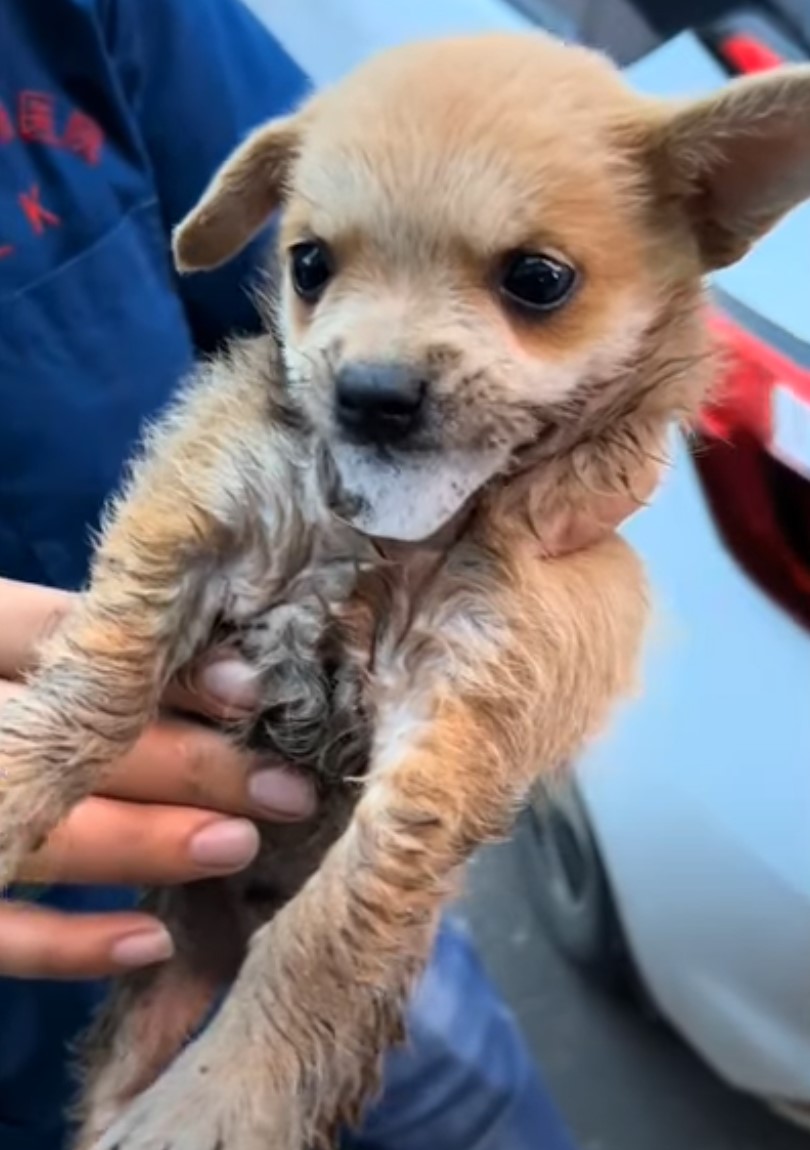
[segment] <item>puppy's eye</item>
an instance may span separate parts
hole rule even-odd
[[[577,275],[573,268],[548,255],[519,252],[510,258],[501,279],[501,291],[508,301],[526,310],[534,312],[549,312],[561,306],[569,297],[576,283]]]
[[[290,250],[290,263],[293,285],[300,298],[309,303],[316,303],[333,275],[333,263],[328,247],[320,241],[305,241],[292,246]]]

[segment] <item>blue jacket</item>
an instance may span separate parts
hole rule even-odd
[[[13,578],[75,589],[85,578],[92,529],[144,420],[158,412],[199,351],[211,350],[230,332],[251,330],[257,321],[247,292],[257,264],[257,244],[221,271],[177,282],[168,254],[168,232],[196,200],[216,166],[252,126],[296,103],[307,86],[303,75],[238,0],[3,0],[0,21],[0,573]],[[406,1150],[441,1140],[447,1150],[527,1150],[546,1137],[545,1150],[565,1147],[518,1036],[465,944],[448,931],[412,1019],[415,1052],[392,1061],[391,1099],[375,1111],[357,1149]],[[62,1113],[70,1094],[65,1052],[105,989],[100,985],[0,980],[0,1147],[4,1150],[58,1150],[63,1136]],[[60,887],[47,892],[50,904],[74,910],[131,906],[132,891]]]

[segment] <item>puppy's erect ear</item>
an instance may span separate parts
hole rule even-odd
[[[784,67],[756,77],[733,81],[716,95],[681,106],[658,121],[653,132],[651,160],[668,193],[684,200],[707,271],[720,268],[735,262],[788,211],[810,196],[810,66]]]
[[[235,256],[261,229],[284,198],[291,167],[301,146],[303,116],[299,114],[275,120],[255,130],[223,164],[198,203],[173,232],[173,248],[175,265],[180,273],[213,268]]]

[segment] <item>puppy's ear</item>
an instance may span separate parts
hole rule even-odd
[[[685,204],[706,270],[715,270],[735,262],[788,211],[810,196],[810,66],[784,67],[759,76],[733,81],[717,94],[679,107],[674,113],[667,113],[654,129],[651,156],[657,179],[663,179],[667,193],[679,196]]]
[[[216,267],[233,257],[258,233],[284,198],[291,167],[300,148],[304,117],[299,114],[275,120],[255,130],[218,170],[201,199],[173,232],[173,250],[175,265],[179,272],[188,272]]]

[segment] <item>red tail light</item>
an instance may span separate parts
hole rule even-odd
[[[810,370],[801,367],[719,312],[712,322],[726,352],[723,381],[717,399],[701,418],[694,459],[716,524],[732,554],[754,580],[792,614],[810,628]]]
[[[741,32],[724,37],[718,45],[718,49],[726,62],[734,72],[741,74],[751,74],[771,69],[784,63],[784,58],[771,46],[753,35]]]

